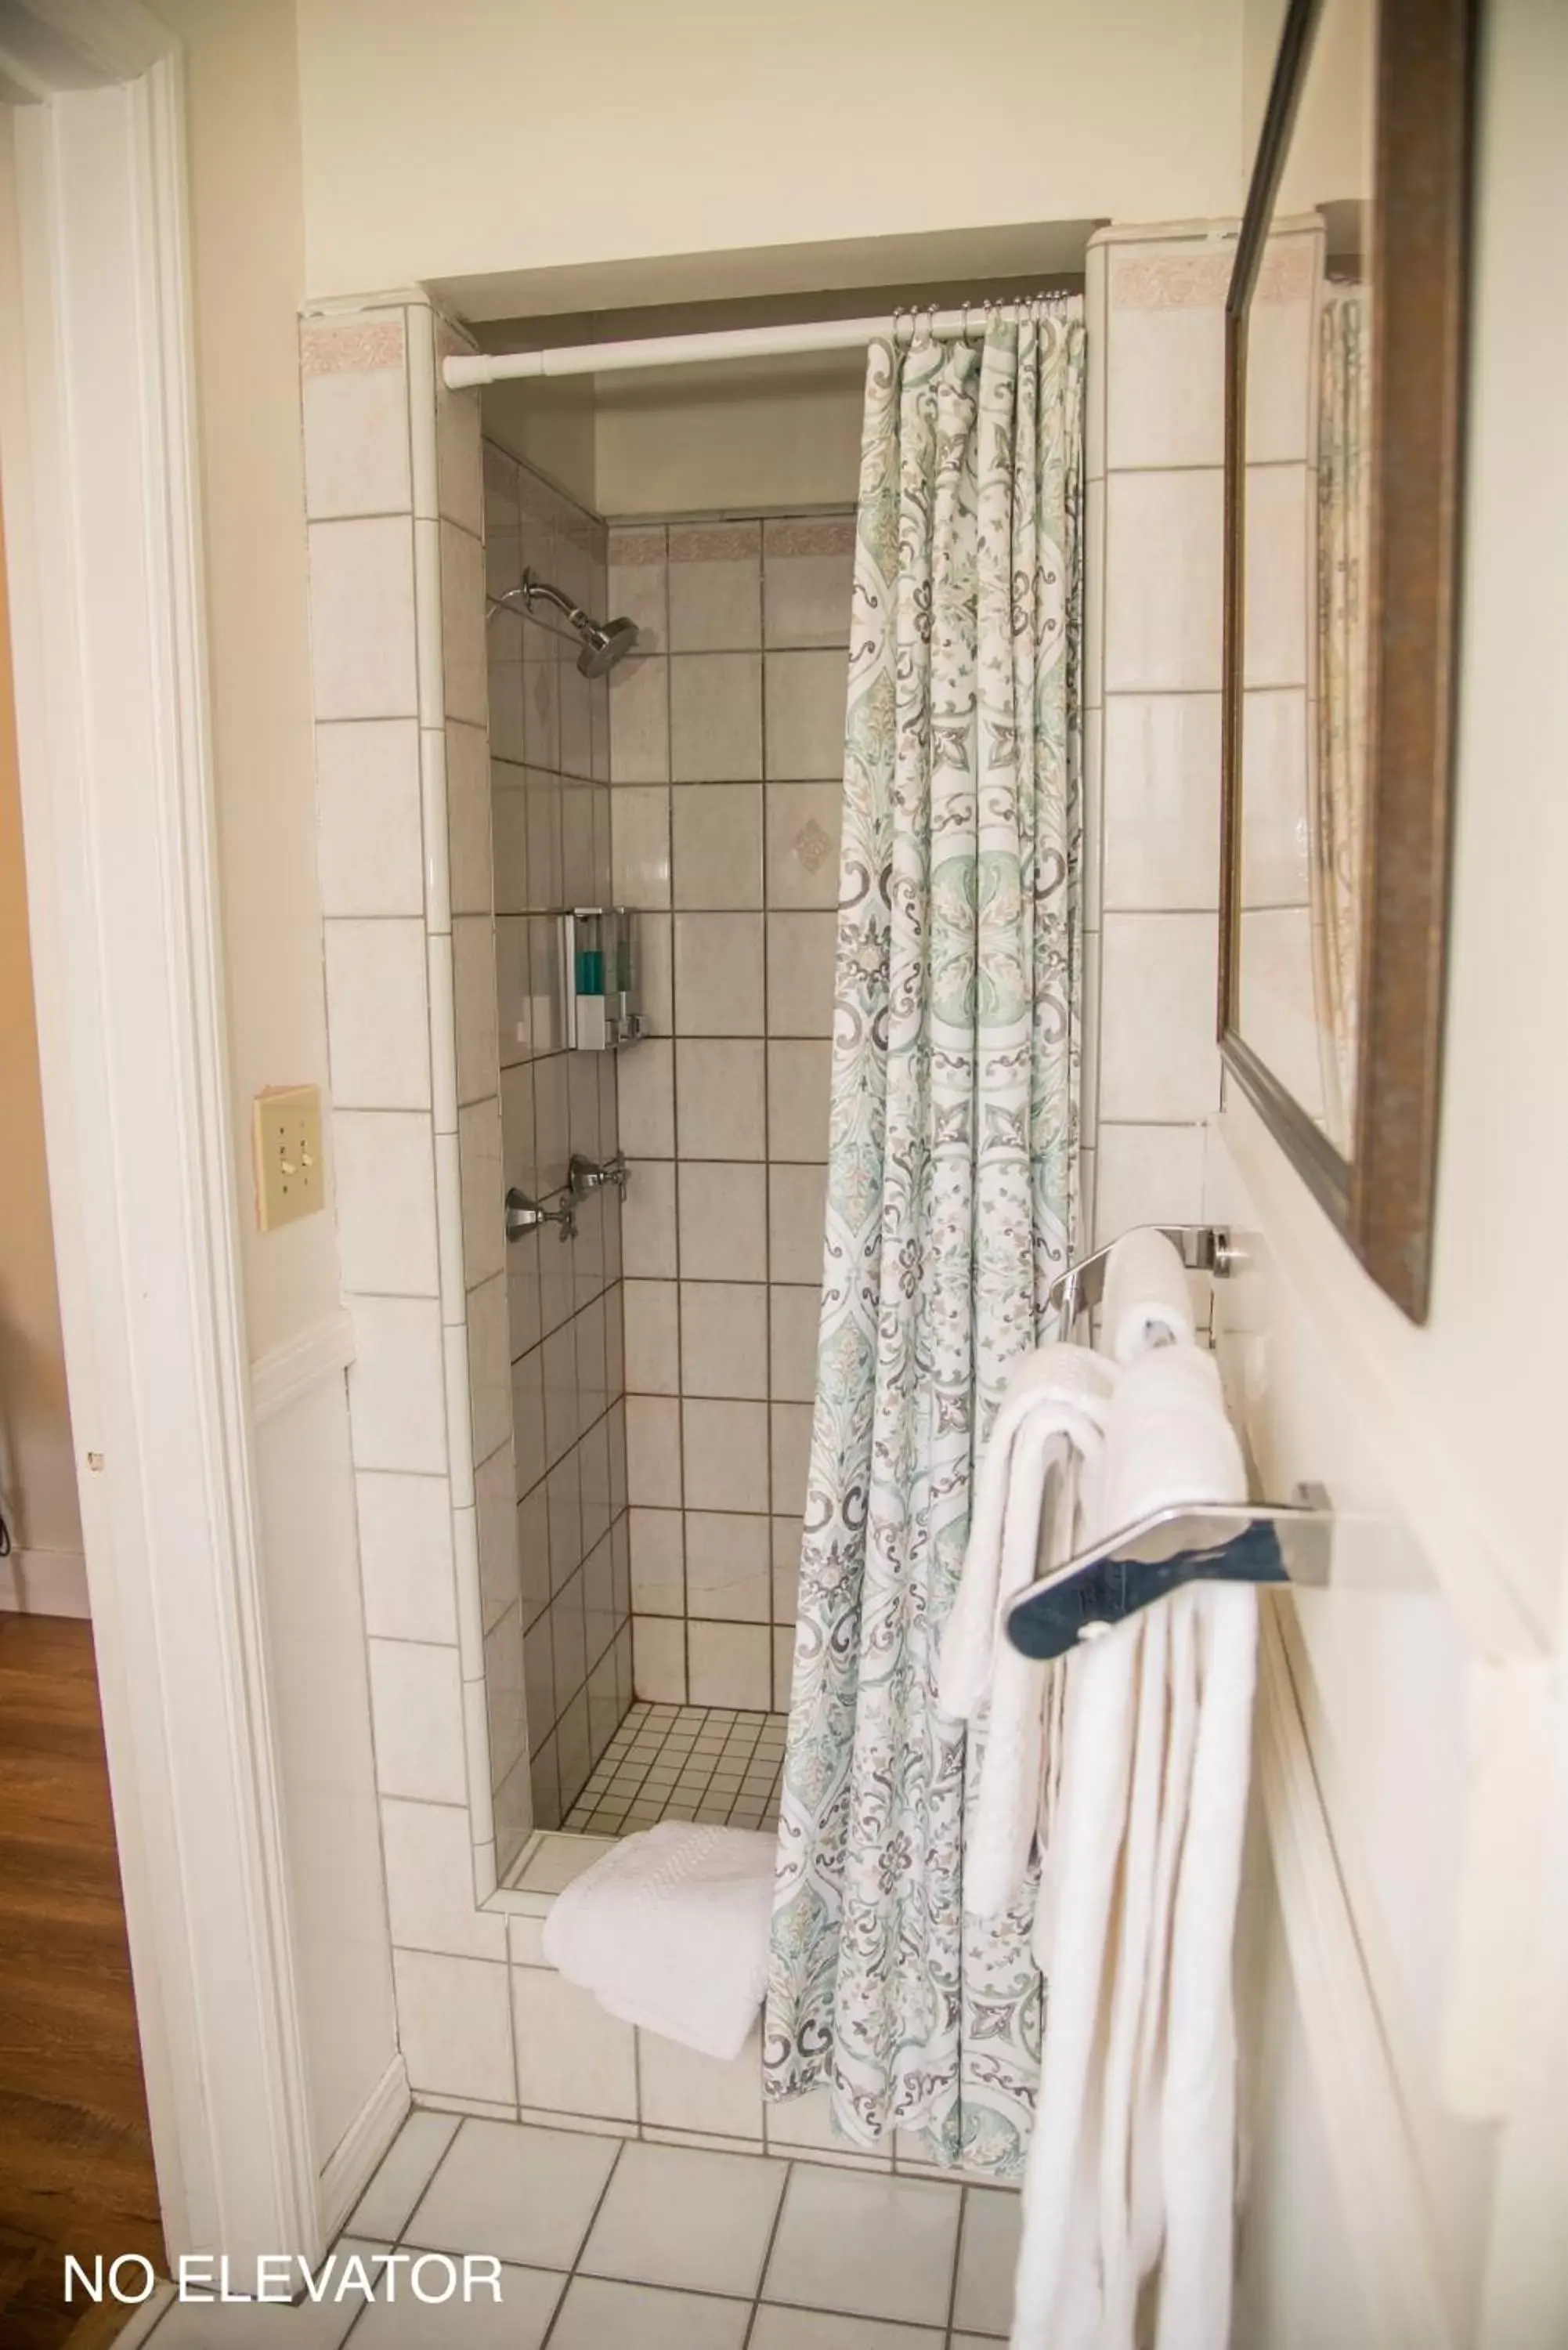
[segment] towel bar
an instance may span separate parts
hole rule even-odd
[[[1158,1227],[1177,1250],[1187,1271],[1210,1273],[1216,1278],[1229,1277],[1245,1260],[1226,1227],[1195,1224]],[[1106,1266],[1113,1243],[1072,1264],[1054,1281],[1047,1295],[1048,1305],[1063,1308],[1064,1331],[1068,1333],[1080,1314],[1102,1303]]]
[[[1080,1641],[1095,1638],[1179,1587],[1198,1579],[1322,1586],[1329,1578],[1333,1513],[1324,1488],[1314,1484],[1298,1486],[1291,1503],[1178,1505],[1158,1510],[1075,1557],[1018,1595],[1008,1609],[1004,1627],[1013,1648],[1033,1659],[1047,1660],[1068,1652]]]

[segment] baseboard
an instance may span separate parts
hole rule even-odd
[[[291,1339],[256,1357],[250,1366],[253,1417],[258,1425],[275,1417],[329,1377],[340,1376],[355,1357],[353,1325],[347,1311],[338,1308],[312,1324]]]
[[[324,2166],[320,2174],[319,2204],[324,2240],[330,2242],[357,2204],[410,2108],[411,2100],[404,2061],[400,2053],[394,2055],[378,2084]]]
[[[1383,2350],[1456,2350],[1410,2127],[1335,1851],[1283,1638],[1272,1606],[1261,1607],[1257,1764],[1294,1992],[1329,2145],[1334,2154],[1341,2206],[1370,2323],[1367,2338]]]
[[[84,1555],[80,1552],[21,1549],[0,1559],[0,1611],[89,1619],[91,1615]]]

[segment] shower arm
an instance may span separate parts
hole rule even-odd
[[[593,626],[591,616],[563,591],[549,582],[537,577],[531,572],[525,571],[518,587],[504,590],[502,594],[489,598],[490,610],[514,608],[519,598],[530,610],[535,602],[543,601],[560,613],[574,629]]]

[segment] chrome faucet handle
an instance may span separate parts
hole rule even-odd
[[[574,1198],[569,1195],[563,1198],[557,1207],[550,1208],[514,1186],[508,1189],[504,1201],[505,1235],[508,1242],[516,1241],[551,1222],[558,1224],[562,1242],[575,1238],[576,1233],[576,1211]]]
[[[574,1153],[568,1163],[568,1189],[577,1198],[587,1197],[608,1184],[615,1184],[623,1201],[626,1196],[628,1170],[624,1152],[618,1150],[610,1159],[597,1163],[581,1153]]]

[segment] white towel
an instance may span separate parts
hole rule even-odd
[[[1052,1923],[1041,1953],[1050,1978],[1034,2131],[1030,2150],[1012,2343],[1014,2350],[1131,2350],[1140,2284],[1160,2264],[1158,2350],[1224,2350],[1229,2338],[1234,2152],[1234,2059],[1231,1958],[1247,1787],[1255,1646],[1255,1595],[1246,1586],[1199,1586],[1176,1593],[1069,1659],[1057,1796],[1044,1860],[1042,1912]],[[1135,1357],[1117,1382],[1096,1480],[1096,1533],[1114,1531],[1164,1503],[1242,1500],[1245,1473],[1211,1359],[1177,1344]]]
[[[1101,1346],[1116,1362],[1125,1364],[1147,1348],[1169,1344],[1192,1344],[1194,1332],[1187,1275],[1175,1247],[1157,1227],[1144,1227],[1129,1232],[1116,1242],[1107,1259],[1102,1297]]]
[[[666,1821],[641,1834],[624,1838],[556,1897],[544,1929],[544,1955],[567,1979],[589,1990],[610,2014],[711,2056],[726,2060],[739,2054],[764,1997],[776,1845],[773,1836],[716,1826]]]
[[[1015,1898],[1040,1826],[1046,1756],[1045,1717],[1053,1697],[1053,1675],[1039,1664],[1018,1654],[999,1632],[1000,1616],[1012,1597],[1040,1572],[1041,1562],[1069,1556],[1077,1530],[1079,1476],[1098,1452],[1115,1376],[1113,1367],[1091,1351],[1063,1344],[1022,1358],[1002,1398],[979,1477],[960,1588],[946,1628],[939,1670],[939,1706],[953,1719],[971,1719],[986,1710],[978,1792],[963,1845],[964,1908],[977,1915],[1000,1915]]]

